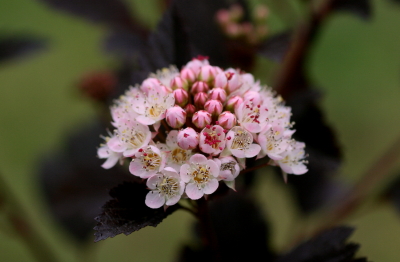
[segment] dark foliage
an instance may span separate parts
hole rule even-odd
[[[98,135],[105,131],[105,126],[96,123],[91,125],[72,135],[66,141],[66,148],[61,152],[51,154],[42,162],[40,172],[40,182],[44,192],[44,196],[50,207],[51,212],[55,218],[72,236],[78,240],[87,240],[95,225],[94,219],[101,211],[102,205],[110,198],[108,194],[109,189],[117,185],[123,181],[134,181],[133,176],[129,174],[125,168],[118,166],[110,170],[102,169],[101,164],[105,161],[96,158],[96,149],[103,140]]]
[[[215,251],[211,245],[200,245],[196,248],[187,246],[183,248],[179,261],[204,261],[205,258],[208,261],[260,261],[260,257],[265,261],[270,261],[274,256],[269,247],[269,229],[265,219],[261,213],[260,209],[250,197],[243,194],[230,191],[230,193],[224,196],[209,202],[209,216],[210,228],[206,229],[212,233],[215,241],[215,247],[219,252],[215,255]],[[205,228],[201,225],[197,225],[197,236],[200,238],[204,237]]]
[[[372,12],[371,1],[369,0],[336,0],[334,6],[335,9],[339,11],[343,11],[350,12],[356,15],[362,19],[365,20],[370,20],[372,16]]]
[[[109,201],[102,207],[102,213],[94,219],[98,222],[94,229],[96,230],[95,237],[95,242],[121,234],[128,235],[144,227],[149,226],[156,227],[162,220],[175,211],[180,208],[179,204],[170,207],[169,206],[165,212],[163,207],[156,209],[152,209],[145,205],[144,199],[149,191],[144,183],[138,183],[126,182],[110,190],[110,195],[113,199]]]
[[[394,206],[399,213],[400,213],[400,175],[393,180],[392,180],[383,192],[383,193],[382,197],[386,200],[387,200],[391,201]]]
[[[46,40],[28,35],[2,34],[0,37],[0,63],[5,61],[11,59],[24,56],[32,53],[38,51],[43,50],[46,46]]]
[[[366,258],[358,258],[360,259],[353,258],[360,245],[351,243],[347,244],[345,242],[353,232],[353,228],[341,226],[331,229],[324,232],[310,240],[298,246],[288,253],[278,258],[275,262],[366,262]]]
[[[286,54],[289,49],[292,39],[294,33],[290,30],[273,35],[266,40],[259,48],[258,52],[263,56],[264,56],[269,59],[276,62],[282,62]]]

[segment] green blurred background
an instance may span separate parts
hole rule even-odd
[[[29,0],[1,0],[0,5],[0,31],[8,33],[28,33],[49,39],[49,49],[24,59],[19,59],[0,64],[0,169],[12,189],[28,211],[33,223],[43,232],[46,241],[55,250],[61,261],[76,261],[77,256],[82,261],[172,261],[176,256],[182,243],[190,241],[193,217],[182,211],[175,213],[156,228],[146,228],[129,236],[120,236],[87,246],[85,253],[80,250],[52,219],[47,210],[38,186],[36,173],[37,161],[43,153],[62,148],[65,135],[89,120],[95,113],[94,104],[81,97],[74,87],[84,72],[116,67],[116,59],[104,54],[100,44],[105,34],[105,28],[48,8],[39,1]],[[313,52],[309,67],[311,75],[324,95],[321,103],[328,121],[336,131],[345,156],[341,176],[349,182],[356,181],[375,159],[387,149],[400,133],[400,5],[396,5],[387,0],[376,0],[372,2],[374,14],[371,21],[364,22],[348,14],[335,14],[328,20]],[[366,255],[372,261],[400,261],[400,215],[387,204],[348,220],[347,224],[356,226],[357,230],[351,239],[361,244],[360,255]],[[273,245],[284,251],[286,241],[291,237],[292,225],[297,223],[299,217],[284,186],[267,174],[259,179],[260,184],[257,193],[264,211],[271,220]],[[27,249],[9,229],[3,215],[0,210],[0,261],[34,261]],[[162,12],[157,0],[129,0],[132,9],[149,26],[154,27]],[[261,78],[263,83],[271,85],[277,66],[260,58],[258,72],[269,69],[268,77]],[[271,30],[276,31],[293,21],[281,21],[272,9]],[[394,171],[400,170],[400,161]]]

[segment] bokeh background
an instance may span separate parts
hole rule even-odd
[[[48,152],[63,148],[66,134],[83,126],[95,116],[96,105],[81,96],[76,87],[78,81],[85,72],[114,68],[119,64],[115,58],[103,52],[101,42],[105,34],[105,27],[53,10],[38,0],[1,0],[0,5],[0,33],[31,34],[47,40],[47,49],[29,56],[0,64],[0,169],[6,181],[27,210],[31,220],[43,233],[46,242],[55,250],[61,261],[171,261],[176,258],[181,244],[190,242],[193,218],[183,211],[176,212],[155,228],[146,228],[127,236],[122,235],[98,243],[76,244],[50,216],[38,183],[38,161]],[[340,176],[350,183],[357,180],[378,157],[393,143],[400,133],[400,6],[388,0],[373,0],[373,18],[367,23],[347,13],[338,13],[328,19],[313,51],[309,69],[323,96],[319,104],[325,111],[327,121],[335,130],[344,153],[344,162]],[[352,218],[345,223],[358,228],[350,240],[361,244],[360,255],[365,255],[372,261],[400,261],[400,214],[387,203]],[[259,201],[272,226],[273,245],[283,251],[294,227],[299,219],[299,215],[284,185],[280,183],[268,172],[263,171],[257,191]],[[24,244],[10,229],[0,209],[0,261],[34,261]],[[131,9],[145,24],[154,28],[163,11],[158,0],[128,0]],[[295,24],[294,16],[280,16],[281,9],[274,9],[271,3],[270,32],[278,31]],[[263,84],[273,84],[277,65],[260,58],[257,62],[257,73]],[[259,3],[269,3],[274,1],[250,1],[252,5]],[[293,5],[293,13],[300,16],[301,12]],[[400,170],[400,161],[393,173]]]

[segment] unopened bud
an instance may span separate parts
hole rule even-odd
[[[243,98],[239,96],[234,96],[230,98],[229,98],[227,102],[225,107],[226,109],[227,110],[233,113],[234,113],[237,107],[242,103],[243,103]]]
[[[236,125],[236,116],[232,113],[228,111],[224,111],[223,113],[219,115],[218,120],[219,125],[226,129],[230,129]]]
[[[204,107],[204,105],[208,99],[208,95],[206,93],[202,92],[198,93],[194,96],[194,105],[199,109],[205,108]]]
[[[202,81],[198,81],[194,83],[190,91],[192,94],[196,94],[202,92],[207,93],[209,90],[208,84]]]
[[[206,102],[204,106],[204,109],[208,112],[214,117],[218,117],[219,113],[220,115],[223,110],[223,106],[222,103],[218,100],[210,100]]]
[[[170,85],[173,90],[179,89],[183,89],[187,91],[188,89],[188,82],[184,79],[178,76],[172,79]]]
[[[209,65],[205,65],[201,67],[198,78],[199,80],[204,81],[208,83],[212,83],[214,81],[215,77],[217,74],[216,70],[213,66]]]
[[[188,127],[184,129],[179,131],[177,138],[177,145],[183,149],[187,150],[196,148],[199,142],[199,137],[198,133],[192,128]]]
[[[170,126],[173,128],[179,128],[183,126],[185,124],[186,120],[186,113],[182,108],[178,106],[176,106],[169,108],[166,112],[166,120],[169,126]]]
[[[192,118],[192,121],[195,126],[200,129],[202,129],[204,128],[212,122],[212,118],[210,113],[204,110],[200,110],[200,111],[195,112]]]
[[[224,103],[227,97],[226,91],[222,88],[218,87],[213,89],[209,92],[209,99],[212,99],[222,101],[220,102]]]
[[[188,82],[189,83],[193,83],[195,81],[196,77],[196,76],[193,70],[189,68],[183,68],[180,73],[181,77],[182,78]]]
[[[177,89],[173,91],[174,97],[175,99],[175,103],[180,106],[183,107],[187,104],[189,100],[189,96],[187,91],[183,89]]]
[[[187,114],[187,116],[188,118],[193,116],[196,111],[196,107],[192,104],[187,104],[184,109]]]

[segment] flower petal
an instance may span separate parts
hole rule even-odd
[[[160,195],[158,192],[151,191],[146,195],[145,204],[149,207],[155,209],[159,208],[164,205],[165,201],[165,197]]]
[[[200,199],[203,195],[204,194],[202,189],[201,188],[199,189],[194,183],[190,183],[186,186],[186,190],[185,191],[187,195],[190,199],[195,200]]]
[[[215,192],[219,185],[218,181],[217,179],[213,179],[211,180],[204,186],[203,191],[206,194],[211,194]]]

